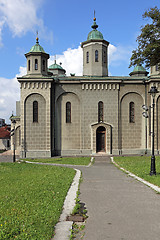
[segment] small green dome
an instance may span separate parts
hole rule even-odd
[[[42,46],[39,45],[38,38],[36,38],[36,44],[33,46],[32,47],[29,52],[41,52],[45,53],[45,52]]]
[[[135,66],[132,72],[128,74],[131,76],[143,76],[141,75],[147,76],[148,74],[148,73],[142,65],[139,65]]]
[[[64,70],[61,66],[56,63],[56,61],[55,59],[55,63],[49,66],[49,69],[52,70],[58,69],[63,70]]]
[[[98,26],[96,23],[96,18],[94,18],[94,21],[92,26],[93,30],[88,34],[87,40],[95,39],[96,41],[98,39],[103,40],[103,36],[101,32],[97,30]]]
[[[145,68],[141,65],[137,65],[136,67],[135,65],[133,72],[137,72],[141,71],[142,72],[146,72]]]

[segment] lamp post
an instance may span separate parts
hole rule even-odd
[[[15,127],[16,121],[14,119],[12,122],[14,127],[13,131],[14,129],[13,140],[13,162],[17,161],[16,160],[15,153]]]
[[[150,173],[151,177],[152,175],[156,175],[156,169],[155,162],[154,147],[154,116],[155,100],[155,96],[157,92],[158,94],[158,91],[156,87],[157,86],[152,86],[149,92],[148,92],[152,97],[153,101],[152,106],[153,111],[152,128],[152,149],[151,164],[151,168]]]

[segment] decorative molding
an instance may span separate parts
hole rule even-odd
[[[97,45],[95,44],[106,46],[104,47],[108,47],[108,45],[107,45],[103,42],[90,42],[92,43],[88,43],[84,44],[83,48],[87,47],[91,45]]]
[[[82,84],[82,90],[119,90],[119,84],[114,84],[108,83],[110,84],[98,83],[94,84],[96,83],[85,83],[87,84]]]
[[[50,89],[51,87],[51,83],[49,82],[24,82],[20,84],[20,89]]]

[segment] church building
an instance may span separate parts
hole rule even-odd
[[[20,156],[24,158],[47,157],[56,156],[89,155],[101,153],[117,155],[126,154],[144,154],[151,151],[152,96],[148,93],[154,85],[159,91],[160,85],[160,72],[157,66],[152,66],[149,77],[147,71],[141,66],[136,66],[129,76],[108,76],[108,50],[109,42],[105,40],[102,33],[97,30],[96,18],[94,18],[92,29],[89,33],[87,39],[82,42],[81,46],[83,50],[83,76],[76,76],[73,74],[66,76],[65,71],[62,66],[55,63],[48,67],[49,54],[45,52],[42,46],[40,46],[38,36],[35,44],[25,56],[27,61],[27,74],[22,77],[17,77],[20,84],[21,97],[16,116],[11,116],[12,126],[15,121],[15,138],[16,149],[20,151]],[[159,154],[160,146],[160,95],[158,92],[155,97],[155,130],[155,151]],[[145,110],[141,109],[144,104]]]

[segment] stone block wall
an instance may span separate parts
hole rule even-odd
[[[50,91],[51,87],[51,83],[46,81],[42,82],[29,82],[21,82],[21,156],[24,157],[50,157],[51,155],[51,96]],[[33,122],[33,101],[38,101],[38,123]]]

